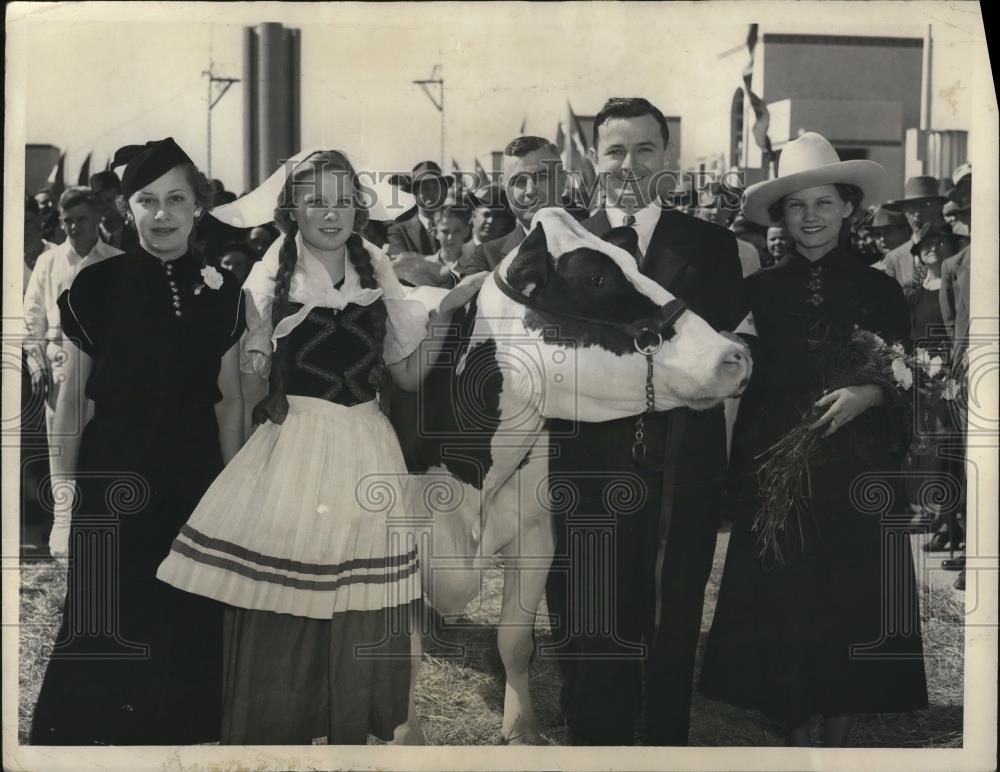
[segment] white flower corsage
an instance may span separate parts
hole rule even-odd
[[[906,364],[902,358],[894,358],[891,363],[892,374],[897,384],[905,390],[909,390],[913,383],[913,375],[912,371]]]
[[[195,294],[199,294],[202,288],[206,286],[213,290],[217,290],[222,287],[224,280],[222,274],[215,268],[211,266],[207,266],[201,269],[201,276],[204,283],[195,289]]]

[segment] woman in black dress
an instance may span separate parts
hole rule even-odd
[[[735,520],[702,673],[701,690],[710,698],[761,711],[786,725],[793,745],[808,745],[813,716],[823,715],[826,745],[844,745],[855,714],[926,708],[927,700],[914,569],[907,536],[867,505],[865,493],[851,490],[860,475],[897,470],[905,426],[883,404],[878,386],[862,384],[825,393],[820,349],[849,339],[857,326],[893,342],[909,338],[908,311],[899,286],[838,243],[842,225],[863,194],[879,184],[883,168],[868,161],[841,162],[826,139],[809,132],[784,148],[779,177],[747,189],[743,214],[760,224],[782,221],[795,243],[796,253],[785,267],[752,275],[747,281],[756,339],[752,342],[755,370],[741,404],[734,435],[732,465],[738,493]],[[758,506],[756,473],[763,453],[800,421],[815,405],[826,411],[812,424],[824,437],[818,459],[811,466],[811,505],[803,517],[802,544],[797,531],[783,545],[783,565],[762,560],[752,524]]]
[[[71,345],[65,387],[56,406],[55,432],[64,435],[62,455],[53,459],[53,494],[57,510],[49,547],[55,557],[69,556],[68,590],[62,623],[34,713],[31,744],[86,745],[188,744],[218,740],[220,727],[222,612],[220,604],[175,589],[155,578],[156,568],[204,491],[242,444],[242,400],[239,390],[237,342],[246,324],[241,292],[235,279],[208,266],[190,250],[189,240],[194,225],[210,201],[208,182],[172,139],[119,149],[114,165],[125,163],[122,202],[138,233],[140,248],[83,269],[59,300],[62,325]],[[95,406],[94,418],[80,431],[84,387]]]

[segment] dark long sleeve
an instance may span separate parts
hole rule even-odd
[[[463,256],[458,262],[457,268],[460,275],[464,276],[484,271],[491,271],[492,267],[489,262],[485,249],[485,244],[481,243],[475,247],[467,257]]]
[[[708,320],[716,330],[734,331],[747,315],[749,309],[737,242],[734,236],[729,236],[724,242],[718,258],[716,270],[712,280],[715,285],[714,293],[712,318]]]

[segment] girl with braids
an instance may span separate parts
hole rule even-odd
[[[139,248],[83,268],[58,302],[67,345],[66,379],[57,399],[53,433],[61,437],[61,453],[51,459],[55,515],[49,548],[55,558],[70,557],[67,594],[62,623],[34,712],[31,743],[65,745],[136,745],[200,743],[219,739],[222,669],[222,605],[185,593],[156,580],[155,572],[185,520],[226,460],[235,456],[243,438],[237,343],[245,327],[243,296],[236,281],[207,266],[191,250],[191,233],[210,199],[207,181],[172,139],[119,149],[114,166],[124,164],[121,204],[138,234]],[[93,418],[84,425],[86,398],[94,400]]]
[[[342,152],[310,149],[285,163],[266,183],[243,199],[212,211],[218,219],[243,228],[274,219],[283,232],[245,282],[249,331],[244,343],[244,367],[268,379],[267,394],[254,409],[255,430],[246,445],[212,485],[179,535],[157,575],[174,586],[226,603],[223,744],[308,744],[320,736],[332,744],[365,744],[369,733],[388,741],[406,720],[411,676],[409,618],[421,593],[416,549],[392,525],[405,515],[401,488],[406,470],[398,441],[376,398],[389,377],[403,389],[416,390],[428,357],[416,349],[426,335],[429,315],[422,304],[406,298],[385,254],[359,236],[368,217],[356,173]],[[480,274],[452,290],[440,305],[444,315],[468,302],[485,276]]]

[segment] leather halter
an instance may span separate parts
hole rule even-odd
[[[655,397],[653,387],[653,356],[661,349],[663,342],[671,340],[675,334],[674,323],[688,309],[682,300],[675,298],[662,306],[652,316],[630,323],[599,319],[552,308],[536,301],[511,287],[501,275],[499,270],[495,270],[493,276],[497,285],[502,292],[517,303],[539,312],[589,324],[602,326],[616,330],[632,338],[636,351],[644,356],[647,363],[646,386],[646,412],[636,417],[632,456],[635,463],[650,472],[661,472],[664,467],[664,458],[650,452],[645,440],[644,415],[655,413]]]
[[[517,303],[542,313],[588,324],[601,326],[613,329],[631,338],[638,352],[643,354],[650,355],[657,353],[664,342],[672,339],[675,334],[674,324],[687,308],[686,304],[678,298],[673,299],[659,308],[652,316],[632,322],[622,322],[600,319],[553,308],[538,302],[510,286],[501,275],[499,270],[495,270],[493,276],[495,283],[502,292]]]

